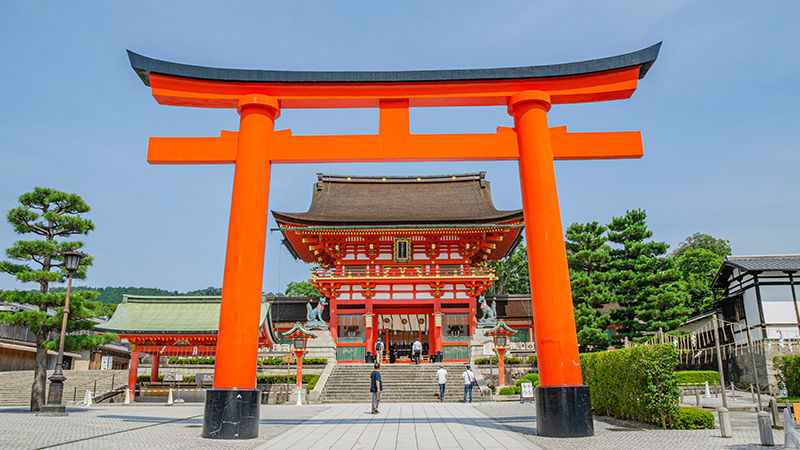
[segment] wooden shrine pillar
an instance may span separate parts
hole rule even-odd
[[[553,151],[547,117],[551,104],[550,94],[539,91],[524,91],[509,98],[509,112],[513,114],[519,149],[519,165],[533,311],[540,380],[541,386],[536,390],[537,424],[540,435],[553,436],[568,428],[572,436],[593,435],[589,389],[582,381],[566,253],[554,171]]]
[[[267,222],[270,173],[270,144],[273,134],[275,120],[279,115],[278,100],[261,94],[252,94],[239,98],[237,109],[240,115],[240,124],[236,149],[235,168],[225,265],[213,389],[207,392],[203,438],[225,438],[235,434],[241,439],[258,437],[260,404],[260,392],[256,388],[256,378],[259,324]],[[239,409],[234,413],[242,422],[230,423],[231,408]]]
[[[129,364],[129,368],[128,387],[130,390],[129,394],[130,396],[130,401],[133,403],[135,396],[138,368],[139,352],[136,344],[131,344],[131,355]]]
[[[160,361],[160,354],[156,353],[152,355],[152,361],[151,370],[150,381],[154,383],[158,381],[158,376]]]

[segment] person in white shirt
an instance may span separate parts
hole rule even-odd
[[[379,363],[383,363],[383,354],[385,346],[380,337],[379,338],[378,336],[376,344],[375,342],[375,348],[376,362]]]
[[[473,384],[476,380],[474,373],[470,370],[470,366],[468,364],[465,371],[462,374],[464,381],[464,397],[463,402],[466,403],[467,401],[467,393],[469,393],[469,402],[472,403],[472,392]]]
[[[422,350],[422,345],[418,338],[417,337],[412,345],[412,357],[418,365],[420,362],[420,358]]]
[[[438,379],[440,396],[440,401],[443,401],[444,398],[447,372],[442,365],[436,373],[437,379]]]

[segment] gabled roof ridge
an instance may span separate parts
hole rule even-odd
[[[800,258],[800,254],[766,254],[764,255],[731,255],[724,258],[727,260],[754,259],[771,259],[794,258]]]
[[[426,183],[459,182],[468,181],[480,181],[485,180],[485,171],[471,173],[430,175],[410,175],[406,176],[396,175],[387,176],[363,175],[342,175],[317,173],[318,182],[361,183],[417,183],[421,182]]]

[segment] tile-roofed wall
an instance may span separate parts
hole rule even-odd
[[[800,270],[800,255],[756,255],[752,256],[730,256],[726,258],[726,264],[732,265],[741,269],[749,271],[777,271],[792,270],[790,271]]]

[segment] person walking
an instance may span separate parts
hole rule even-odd
[[[465,371],[462,374],[464,381],[464,397],[463,402],[466,403],[467,401],[467,393],[469,393],[469,403],[472,403],[472,393],[473,385],[477,384],[476,379],[474,373],[470,370],[470,366],[468,364]]]
[[[380,396],[382,389],[382,381],[380,371],[380,365],[381,364],[377,363],[374,365],[374,369],[370,376],[371,383],[370,390],[372,394],[372,407],[371,414],[379,414],[379,408]]]
[[[412,345],[413,359],[414,359],[416,364],[420,364],[420,358],[422,350],[422,345],[419,339],[417,337]]]
[[[440,366],[436,374],[438,379],[440,396],[440,402],[444,400],[445,389],[446,383],[447,372],[444,368],[444,366]]]
[[[380,337],[378,337],[375,346],[376,362],[378,363],[382,363],[383,361],[383,354],[385,346]]]

